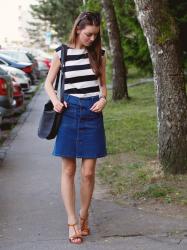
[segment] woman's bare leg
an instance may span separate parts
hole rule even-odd
[[[80,202],[81,206],[80,210],[80,214],[82,218],[86,218],[88,214],[88,212],[92,197],[94,188],[95,180],[95,173],[96,159],[82,159],[81,175],[81,179],[80,196]]]
[[[61,186],[61,192],[68,218],[68,224],[74,224],[76,221],[77,223],[75,204],[75,186],[74,179],[76,171],[76,159],[72,158],[64,158],[63,156],[62,161],[62,167]],[[69,236],[75,234],[73,227],[69,227]],[[80,239],[74,239],[73,242],[80,242]],[[75,227],[78,232],[80,232],[79,228],[76,225]]]

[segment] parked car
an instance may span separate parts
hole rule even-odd
[[[16,102],[15,109],[21,108],[23,106],[24,102],[24,94],[19,83],[13,81],[12,84],[13,82],[13,98]]]
[[[37,61],[33,55],[31,53],[24,49],[1,49],[0,52],[2,54],[7,55],[16,60],[20,62],[23,62],[32,63],[32,70],[33,84],[36,83],[37,83],[39,74],[38,65]]]
[[[0,64],[4,64],[9,66],[23,70],[28,76],[31,80],[31,83],[34,84],[35,84],[34,78],[33,75],[32,63],[24,62],[19,62],[19,61],[12,58],[6,55],[0,53]]]
[[[40,74],[38,62],[34,55],[30,52],[27,51],[26,54],[30,60],[33,64],[33,69],[37,79],[41,78],[40,77]]]
[[[8,74],[10,74],[14,82],[15,82],[20,84],[23,91],[25,92],[29,90],[30,88],[31,81],[30,80],[27,76],[26,73],[19,69],[15,68],[5,65],[1,65],[1,68],[5,70]]]
[[[16,104],[15,100],[13,98],[13,85],[11,77],[8,75],[6,71],[4,71],[0,66],[0,112],[2,117],[12,114]]]
[[[38,65],[40,74],[40,78],[46,77],[47,74],[49,70],[48,66],[41,60],[38,60]]]
[[[42,61],[47,67],[49,71],[50,65],[51,67],[52,56],[45,52],[40,49],[30,49],[30,51],[35,57],[38,61]]]

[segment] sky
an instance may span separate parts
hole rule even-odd
[[[19,14],[18,6],[21,4],[25,9],[29,10],[29,6],[32,2],[32,4],[36,2],[36,0],[0,0],[1,11],[0,14],[0,41],[7,37],[8,40],[19,40],[19,36],[20,36],[18,29],[18,22],[19,24],[18,17],[18,12]]]

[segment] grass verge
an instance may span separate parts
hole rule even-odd
[[[165,175],[158,165],[157,156],[157,128],[156,109],[153,84],[150,83],[132,88],[129,89],[130,101],[123,100],[115,102],[111,101],[111,93],[109,90],[109,101],[103,112],[104,116],[105,129],[106,135],[108,156],[102,161],[100,166],[97,170],[97,174],[103,184],[107,184],[109,186],[111,194],[119,198],[123,199],[124,197],[143,202],[149,200],[153,199],[160,202],[167,203],[173,203],[181,205],[187,205],[187,175],[179,175],[175,176],[171,175]]]

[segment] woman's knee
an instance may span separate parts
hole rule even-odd
[[[92,182],[93,181],[95,176],[93,172],[87,172],[83,174],[83,180],[87,182]]]
[[[95,170],[96,160],[89,160],[85,159],[87,160],[83,160],[82,167],[82,172],[81,170],[83,180],[85,181],[89,181],[90,182],[94,180],[95,176]]]
[[[62,171],[66,176],[73,177],[75,176],[76,168],[76,161],[73,159],[63,159],[62,167],[63,171]]]
[[[83,181],[90,182],[92,182],[94,180],[95,176],[95,172],[93,171],[86,170],[88,171],[84,170],[83,169],[82,174]]]

